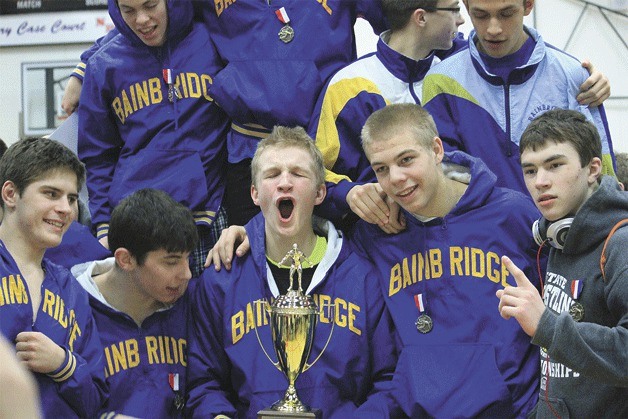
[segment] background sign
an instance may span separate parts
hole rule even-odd
[[[9,46],[80,43],[91,43],[103,36],[114,27],[107,10],[94,10],[92,11],[57,12],[0,16],[0,47]]]
[[[33,13],[88,10],[107,9],[107,0],[0,0],[0,14],[14,14]]]

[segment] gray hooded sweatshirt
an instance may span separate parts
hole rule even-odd
[[[610,231],[617,222],[628,217],[628,192],[620,191],[614,178],[604,176],[599,187],[578,211],[568,232],[563,250],[550,249],[544,293],[546,307],[532,342],[541,347],[541,384],[539,401],[532,416],[547,418],[628,418],[628,225],[618,229],[611,238],[606,250],[607,260],[604,267],[606,280],[602,277],[600,258],[604,244]],[[581,304],[585,314],[580,321],[574,321],[568,310],[575,304]],[[580,280],[583,285],[576,301],[572,292],[573,280]]]

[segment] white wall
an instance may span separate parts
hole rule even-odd
[[[609,78],[611,85],[611,98],[604,103],[615,151],[628,152],[628,124],[628,51],[597,9],[589,6],[565,50],[579,59],[590,59],[596,67]],[[536,27],[546,41],[561,49],[565,49],[567,41],[583,9],[583,4],[576,0],[536,0],[532,15],[526,18],[527,25]],[[375,50],[377,39],[367,22],[360,20],[356,26],[358,37],[358,56]],[[628,43],[628,19],[608,12],[609,19]],[[459,29],[467,35],[472,29],[472,24],[463,6],[463,15],[466,21]],[[625,1],[621,4],[628,4],[628,0],[597,0],[598,4],[605,6]],[[612,99],[623,97],[626,99]]]
[[[22,106],[21,71],[22,62],[57,61],[73,61],[78,63],[80,55],[90,44],[73,44],[68,45],[25,46],[15,47],[0,47],[0,137],[5,143],[10,144],[18,140],[20,135],[20,115]]]

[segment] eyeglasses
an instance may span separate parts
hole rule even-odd
[[[455,14],[459,14],[461,9],[460,7],[428,7],[430,8],[425,8],[423,9],[429,12],[440,11],[450,11],[454,13]]]

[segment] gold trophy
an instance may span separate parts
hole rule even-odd
[[[314,334],[320,311],[312,297],[303,293],[302,286],[302,274],[301,259],[308,260],[298,248],[296,243],[293,247],[279,263],[281,267],[287,259],[291,259],[290,272],[290,284],[286,294],[278,296],[271,305],[266,300],[257,300],[257,304],[264,304],[266,310],[269,314],[273,345],[278,361],[272,360],[261,341],[256,326],[255,331],[259,343],[264,353],[273,365],[287,376],[289,385],[284,397],[269,408],[258,412],[258,419],[275,418],[321,418],[321,410],[313,409],[299,401],[294,383],[301,373],[306,371],[316,363],[326,349],[330,341],[334,326],[332,306],[328,306],[331,312],[332,326],[327,342],[318,356],[312,363],[307,363],[314,338]],[[297,271],[298,281],[298,290],[293,290],[293,273]]]

